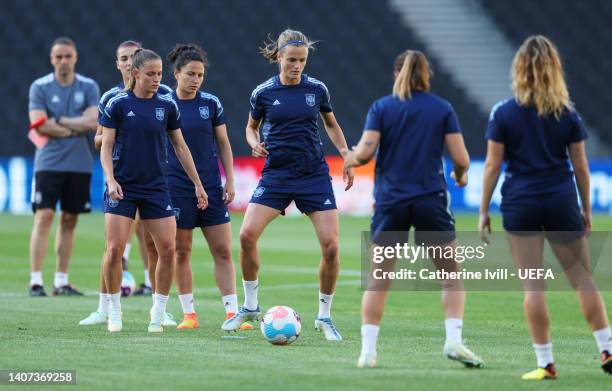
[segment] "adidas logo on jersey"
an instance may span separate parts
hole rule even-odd
[[[169,204],[166,208],[166,211],[172,211],[173,210],[171,206]]]
[[[276,100],[273,102],[273,106],[279,105],[282,103],[278,100]]]
[[[330,205],[333,203],[329,200],[331,199],[326,199],[324,203],[324,205]]]
[[[129,111],[131,112],[128,112],[127,117],[135,117],[135,115],[133,111]]]
[[[54,95],[51,100],[52,103],[58,103],[60,102],[60,98],[56,95]]]

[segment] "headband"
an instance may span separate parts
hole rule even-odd
[[[307,45],[306,42],[299,40],[290,40],[283,45],[278,48],[278,51],[282,50],[284,48],[289,45]]]

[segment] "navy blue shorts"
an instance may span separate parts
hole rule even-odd
[[[337,209],[336,202],[330,177],[327,176],[319,182],[310,183],[303,186],[299,186],[299,182],[290,186],[272,185],[268,185],[261,179],[252,196],[250,203],[255,203],[264,205],[279,210],[282,214],[293,200],[301,213],[308,214],[312,212]]]
[[[449,243],[456,238],[454,217],[450,209],[448,196],[446,191],[422,196],[398,205],[394,207],[381,210],[377,208],[372,218],[371,225],[372,242],[385,246],[392,246],[398,243],[406,243],[408,239],[408,233],[412,226],[415,230],[415,244],[435,245]]]
[[[559,241],[575,238],[582,237],[584,233],[584,222],[578,204],[576,194],[563,195],[535,196],[512,200],[502,199],[501,208],[504,230],[518,235],[546,231],[549,239],[554,240],[556,235],[560,235]]]
[[[223,187],[218,187],[210,189],[205,189],[208,196],[208,206],[204,211],[197,208],[197,197],[178,197],[172,196],[172,203],[175,213],[177,224],[177,228],[182,229],[193,229],[197,227],[204,227],[224,224],[230,222],[230,217],[228,209],[223,200]]]
[[[105,191],[104,195],[103,212],[127,217],[135,220],[136,211],[138,210],[139,215],[142,220],[155,219],[159,219],[167,217],[174,216],[174,212],[169,195],[160,194],[147,198],[125,198],[121,200],[112,200]]]

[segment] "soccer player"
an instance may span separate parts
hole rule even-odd
[[[178,325],[177,329],[191,329],[199,327],[193,299],[193,277],[190,263],[193,229],[199,227],[204,235],[215,263],[215,278],[221,294],[226,313],[226,319],[232,317],[237,311],[237,299],[235,283],[235,271],[231,254],[231,234],[230,217],[227,205],[235,198],[233,163],[233,156],[228,137],[224,109],[219,99],[215,96],[199,90],[203,83],[208,62],[206,54],[198,45],[177,44],[167,57],[168,61],[172,63],[177,84],[176,89],[172,94],[181,114],[183,136],[192,154],[200,178],[208,196],[208,207],[204,210],[199,210],[194,195],[194,185],[183,169],[172,148],[168,148],[168,183],[177,221],[176,246],[176,282],[184,317],[183,321]],[[217,154],[217,148],[226,176],[226,184],[222,186]]]
[[[357,167],[370,161],[378,149],[374,195],[375,207],[371,228],[373,245],[384,245],[392,234],[398,241],[405,241],[412,226],[415,230],[415,243],[443,247],[456,247],[454,220],[450,207],[442,163],[443,146],[447,147],[453,162],[452,177],[460,187],[467,186],[467,174],[469,159],[457,117],[450,103],[430,93],[430,69],[428,61],[424,54],[418,51],[406,50],[396,60],[393,93],[374,102],[368,112],[361,140],[345,159],[345,167]],[[459,361],[468,367],[483,367],[483,361],[462,344],[462,332],[465,295],[462,280],[443,280],[442,285],[442,301],[445,317],[446,339],[443,351],[446,357]],[[377,358],[376,345],[387,292],[391,281],[385,280],[376,287],[365,291],[362,300],[362,348],[358,363],[359,367],[375,367]],[[433,261],[437,269],[455,272],[459,270],[458,264],[450,257],[434,257]],[[400,239],[398,232],[404,233]]]
[[[56,265],[53,295],[83,295],[72,287],[68,278],[68,269],[73,246],[76,226],[79,213],[90,213],[90,183],[93,159],[88,140],[87,133],[96,129],[99,88],[95,81],[76,73],[77,51],[75,43],[69,38],[61,37],[52,42],[50,57],[54,72],[38,79],[31,85],[29,93],[29,118],[31,123],[46,117],[46,122],[36,130],[49,138],[48,144],[36,150],[34,164],[34,179],[32,197],[32,206],[34,213],[34,222],[29,245],[31,271],[29,292],[31,296],[47,296],[43,287],[42,267],[47,250],[49,232],[55,213],[57,202],[61,203],[61,213],[55,241]]]
[[[272,63],[279,63],[279,74],[259,85],[253,92],[250,100],[251,108],[246,129],[246,136],[254,157],[266,158],[261,179],[248,205],[240,233],[240,253],[245,299],[244,305],[234,317],[226,321],[221,328],[225,330],[237,330],[243,322],[257,318],[260,312],[257,299],[259,260],[257,241],[267,225],[280,214],[294,200],[299,210],[311,219],[320,243],[322,255],[319,271],[320,286],[319,295],[319,312],[314,324],[316,328],[323,331],[327,340],[338,341],[342,339],[331,318],[330,311],[339,269],[338,248],[338,214],[328,166],[325,160],[317,122],[320,114],[328,135],[341,155],[345,156],[348,151],[344,135],[332,111],[329,92],[324,83],[303,73],[312,43],[303,33],[289,29],[282,32],[276,41],[270,41],[260,52]],[[347,191],[352,185],[354,176],[350,168],[343,172]],[[259,128],[262,123],[263,143],[260,139]]]
[[[130,237],[136,232],[142,257],[144,269],[144,281],[133,295],[145,295],[152,294],[154,290],[155,272],[158,255],[151,237],[145,230],[138,214],[137,214],[133,231]],[[118,47],[117,50],[116,66],[122,75],[123,81],[102,95],[99,106],[99,116],[102,116],[104,108],[107,102],[118,93],[123,91],[128,83],[131,76],[131,57],[136,50],[142,47],[139,42],[130,40],[122,42]],[[131,245],[128,240],[122,259],[123,269],[127,271],[127,267]],[[102,128],[99,124],[94,140],[96,148],[100,150],[102,143]],[[162,83],[159,88],[159,93],[165,94],[169,94],[173,91],[170,87]],[[164,321],[164,326],[176,325],[170,314],[166,313]]]
[[[131,71],[132,55],[137,49],[141,48],[141,44],[135,41],[130,40],[122,42],[117,48],[116,53],[116,65],[122,76],[123,81],[119,84],[103,94],[98,105],[98,115],[100,119],[104,114],[104,109],[109,100],[117,94],[123,92],[129,83],[131,76]],[[157,262],[157,253],[149,234],[146,232],[138,214],[136,216],[136,231],[145,270],[145,283],[133,294],[138,295],[152,294],[152,287],[151,280],[154,280],[155,266]],[[101,266],[100,277],[100,293],[98,309],[79,322],[80,325],[85,325],[106,324],[108,319],[108,314],[110,298],[104,279],[103,269]],[[98,128],[94,139],[95,147],[99,150],[102,144],[102,126],[98,123]],[[122,263],[123,270],[127,270],[127,260],[129,256],[129,239],[123,254]],[[169,326],[177,325],[171,314],[166,313],[164,319],[163,326]],[[167,86],[160,84],[160,93],[170,93],[171,89]],[[153,260],[151,262],[147,262],[150,255]],[[134,231],[132,230],[129,237],[131,237]],[[149,277],[150,270],[153,278]],[[148,267],[150,263],[153,267]]]
[[[492,109],[487,128],[487,152],[483,181],[483,192],[480,210],[479,229],[484,240],[491,227],[488,211],[493,191],[496,185],[503,159],[508,163],[502,190],[501,211],[514,262],[519,269],[542,268],[544,239],[547,238],[567,277],[577,293],[581,310],[591,328],[601,355],[603,371],[612,374],[612,336],[603,300],[590,274],[590,263],[586,237],[591,229],[591,214],[589,170],[585,152],[586,131],[579,115],[571,102],[564,78],[561,59],[554,44],[543,35],[528,37],[515,54],[512,67],[512,86],[514,97],[496,104]],[[550,321],[545,296],[545,288],[542,280],[524,280],[524,309],[530,331],[537,360],[537,369],[522,376],[526,380],[556,379],[549,327]],[[577,203],[575,178],[581,203]],[[573,171],[568,161],[568,151]]]
[[[158,261],[155,278],[154,304],[150,312],[151,318],[148,332],[162,332],[164,314],[173,275],[176,225],[166,180],[164,176],[166,155],[166,133],[175,150],[176,155],[194,184],[198,207],[203,209],[207,206],[206,194],[199,178],[190,153],[180,131],[180,112],[171,96],[158,93],[162,72],[162,59],[152,50],[138,49],[132,57],[132,76],[126,92],[122,92],[110,99],[105,108],[105,115],[99,120],[103,128],[103,140],[101,152],[101,161],[107,183],[104,206],[106,235],[106,247],[104,265],[104,272],[107,289],[111,296],[108,330],[113,332],[122,330],[120,295],[121,271],[121,258],[129,235],[132,222],[138,209],[147,231],[151,234],[158,253]]]

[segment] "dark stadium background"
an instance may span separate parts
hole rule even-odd
[[[95,79],[104,92],[120,80],[114,64],[115,47],[123,40],[135,39],[164,56],[176,42],[196,42],[209,53],[211,65],[204,89],[219,96],[225,105],[233,148],[237,155],[250,154],[243,133],[249,106],[249,95],[255,86],[276,72],[276,68],[258,54],[258,48],[269,32],[274,35],[288,27],[301,30],[320,43],[310,57],[306,73],[324,81],[330,89],[335,112],[350,144],[356,142],[362,129],[365,113],[373,100],[389,92],[392,84],[391,68],[396,54],[407,48],[424,50],[424,45],[410,29],[403,27],[399,17],[386,1],[314,0],[305,2],[262,0],[201,1],[191,0],[164,1],[160,0],[93,1],[63,0],[2,1],[0,19],[0,74],[4,75],[1,97],[0,156],[33,155],[34,148],[26,138],[28,87],[33,80],[51,71],[48,54],[50,42],[58,36],[69,36],[77,42],[79,55],[77,72]],[[607,145],[612,141],[612,129],[607,120],[607,112],[612,105],[609,82],[612,78],[612,58],[608,52],[612,45],[607,21],[612,20],[612,2],[603,0],[580,1],[554,0],[480,1],[486,11],[516,47],[527,36],[533,33],[544,33],[556,42],[565,58],[565,64],[572,96],[587,123],[598,131]],[[488,113],[480,109],[437,63],[437,59],[429,54],[434,68],[433,92],[449,100],[458,112],[472,156],[482,156],[484,152],[483,136]],[[172,85],[173,79],[166,67],[164,81]],[[327,153],[334,153],[332,143],[326,142]]]

